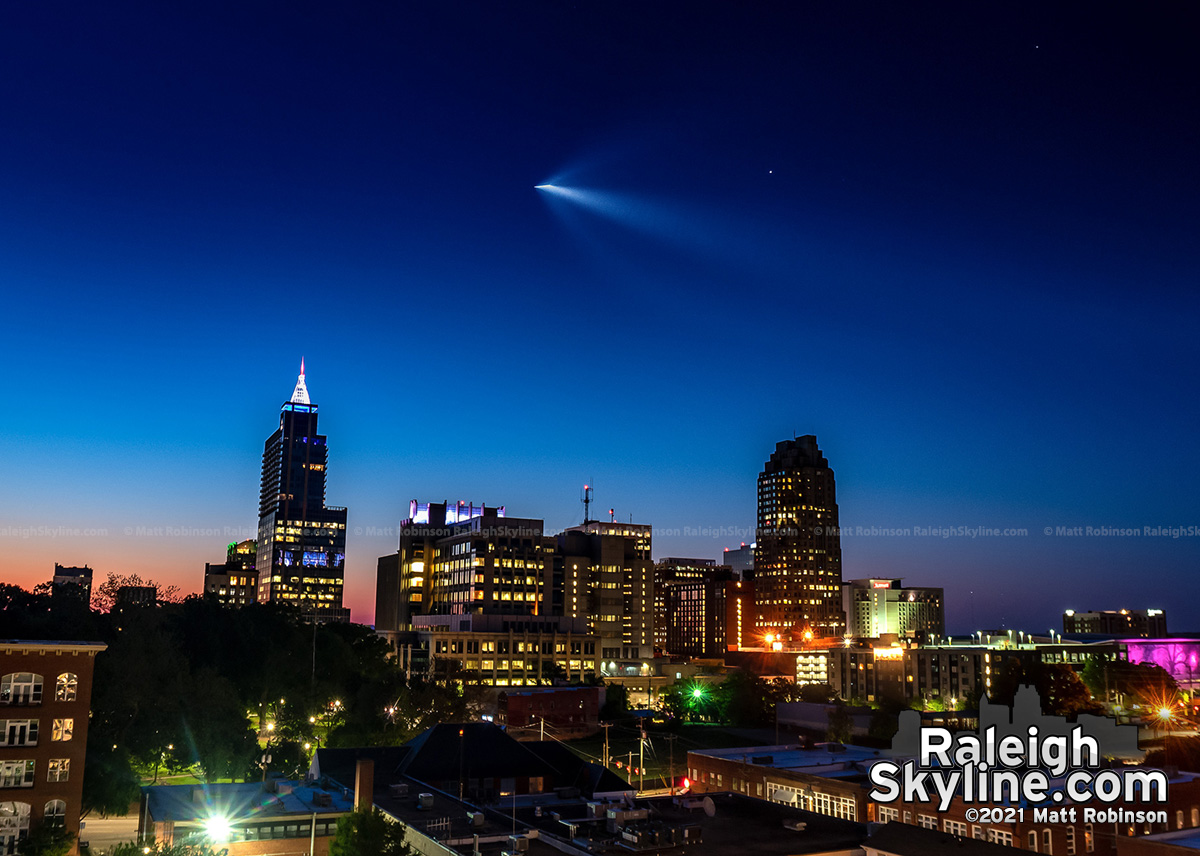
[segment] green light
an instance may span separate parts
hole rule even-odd
[[[699,699],[703,697],[703,690],[700,688],[695,688],[692,693],[693,698]]]

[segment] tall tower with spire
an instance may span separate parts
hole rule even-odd
[[[328,454],[326,437],[317,433],[318,407],[308,398],[303,361],[292,397],[282,405],[278,429],[266,440],[262,462],[257,553],[259,574],[258,601],[287,603],[298,607],[312,621],[349,621],[349,610],[343,607],[343,594],[347,508],[325,505]]]

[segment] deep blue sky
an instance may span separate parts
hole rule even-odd
[[[845,576],[891,575],[946,588],[951,630],[1003,625],[1045,631],[1065,608],[1167,607],[1172,629],[1200,629],[1199,537],[1045,537],[1045,526],[1200,526],[1197,378],[1199,69],[1187,4],[944,4],[466,3],[209,3],[7,4],[0,12],[0,280],[4,300],[1,525],[107,529],[102,537],[43,532],[5,538],[0,575],[28,585],[49,577],[54,560],[200,587],[204,562],[222,559],[226,527],[254,529],[260,453],[303,356],[332,454],[328,501],[349,506],[348,599],[357,621],[372,621],[375,561],[395,540],[366,530],[394,526],[412,498],[486,501],[559,527],[578,520],[581,483],[594,482],[598,506],[660,527],[654,554],[715,557],[754,524],[755,476],[778,439],[814,432],[836,471],[843,526],[1025,527],[1015,538],[860,537],[843,540]],[[550,198],[532,187],[548,181],[593,192],[595,209]],[[137,534],[178,525],[221,530],[211,537]],[[726,526],[726,535],[666,534]]]

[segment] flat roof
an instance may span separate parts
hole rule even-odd
[[[877,760],[890,756],[890,751],[850,745],[824,743],[808,749],[795,745],[760,746],[736,748],[688,750],[692,754],[751,764],[776,769],[803,772],[811,768],[819,768],[841,763],[850,764]],[[823,775],[833,775],[832,771]],[[829,747],[838,747],[831,751]]]
[[[485,811],[465,801],[461,801],[418,780],[402,775],[394,783],[409,786],[405,796],[393,796],[391,788],[382,786],[377,779],[372,799],[376,807],[425,835],[441,842],[471,840],[472,835],[493,836],[512,833],[511,821],[503,823],[493,811]],[[473,825],[469,815],[475,812],[482,812],[485,818],[480,826]],[[419,797],[427,793],[431,798],[428,808],[419,808]],[[518,835],[525,830],[524,823],[517,826]]]
[[[630,823],[634,828],[648,824],[664,824],[674,827],[700,827],[702,843],[676,847],[665,845],[653,847],[655,852],[697,853],[709,856],[728,853],[732,856],[792,856],[856,848],[866,835],[865,825],[733,793],[704,794],[713,802],[714,814],[710,817],[701,806],[703,799],[695,797],[673,798],[669,796],[635,800],[634,807],[649,809],[649,819]],[[529,822],[546,833],[565,840],[569,834],[565,824],[550,817],[550,810],[558,811],[563,819],[577,824],[576,833],[579,839],[594,838],[594,852],[601,853],[622,849],[618,834],[608,833],[606,818],[585,820],[586,804],[568,807],[556,806],[544,809],[541,817],[531,817],[528,809],[517,809],[518,822]],[[788,828],[784,822],[806,823],[803,832]]]
[[[205,785],[169,785],[147,786],[142,789],[148,794],[150,816],[156,821],[189,822],[203,822],[214,816],[222,816],[234,824],[290,815],[305,816],[344,813],[352,810],[354,802],[353,792],[337,787],[326,790],[318,786],[291,781],[276,782],[276,791],[267,791],[262,782],[224,783]],[[328,794],[331,805],[319,805],[315,800],[317,794]]]

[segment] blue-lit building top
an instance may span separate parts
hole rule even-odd
[[[316,620],[348,621],[348,610],[343,608],[343,592],[347,509],[326,505],[327,441],[317,430],[318,406],[309,400],[303,366],[292,398],[281,406],[279,427],[265,442],[262,465],[258,538],[259,602],[272,601],[293,604]]]

